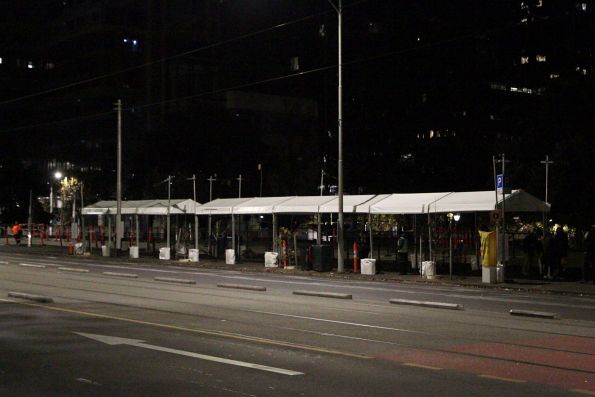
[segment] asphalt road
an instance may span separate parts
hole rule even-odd
[[[595,395],[595,299],[588,297],[526,294],[504,291],[315,279],[278,275],[126,264],[121,261],[101,261],[1,253],[0,264],[0,395],[21,396],[188,396],[388,396]],[[390,298],[458,304],[464,306],[464,311],[391,304]],[[510,309],[555,313],[555,319],[510,316]],[[54,301],[48,304],[8,296],[11,291],[52,297]],[[353,299],[295,295],[295,291],[349,294]],[[236,286],[265,287],[265,291],[240,289]]]

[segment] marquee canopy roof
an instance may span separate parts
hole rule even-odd
[[[418,193],[403,193],[372,195],[345,195],[343,202],[344,213],[387,214],[415,214],[457,212],[480,212],[491,211],[502,206],[502,198],[500,194],[497,204],[494,190],[488,191]],[[338,213],[338,196],[287,196],[280,197],[230,198],[217,199],[202,205],[190,199],[171,200],[170,214],[224,215],[237,214],[301,214]],[[515,190],[506,197],[505,206],[507,211],[516,212],[549,212],[550,205],[521,190]],[[167,215],[167,200],[141,200],[139,201],[122,201],[122,214]],[[83,215],[116,214],[116,201],[101,201],[83,209]]]
[[[168,199],[156,199],[154,200],[133,200],[121,202],[121,214],[126,215],[131,215],[135,214],[142,215],[167,215]],[[116,214],[117,210],[117,201],[100,201],[83,208],[83,215],[95,215]],[[200,208],[200,204],[191,199],[172,199],[170,202],[170,207],[169,214],[175,214],[194,213],[195,209]]]

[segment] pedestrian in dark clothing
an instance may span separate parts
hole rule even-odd
[[[523,275],[527,276],[530,272],[532,268],[537,266],[538,262],[539,255],[541,254],[541,245],[537,237],[532,230],[523,240],[522,248],[526,255],[526,257],[522,267],[522,271]]]
[[[582,271],[582,278],[581,282],[584,283],[589,281],[589,278],[595,285],[595,225],[592,225],[589,231],[585,235],[583,242],[584,254],[584,259]]]
[[[562,260],[567,256],[568,250],[568,239],[566,233],[561,228],[557,228],[555,236],[551,236],[551,234],[546,235],[544,242],[544,257],[546,262],[547,270],[546,279],[554,279],[562,273]]]

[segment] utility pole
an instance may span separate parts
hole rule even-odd
[[[28,237],[27,235],[28,241],[28,246],[31,247],[32,231],[32,190],[30,190],[29,199],[28,218]]]
[[[498,198],[497,179],[496,162],[496,158],[497,157],[493,156],[493,173],[494,181],[495,203],[496,210],[498,206]],[[499,233],[499,222],[496,222],[496,262],[499,263],[500,259],[499,238],[500,240]]]
[[[196,213],[196,199],[197,201],[196,192],[196,176],[197,175],[193,174],[192,178],[187,179],[193,181],[193,196],[194,204],[193,202],[194,222],[194,232],[195,248],[198,252],[198,216]]]
[[[508,241],[507,236],[506,210],[505,201],[506,195],[506,191],[508,187],[506,176],[506,169],[505,165],[511,161],[505,159],[505,155],[503,152],[501,155],[501,159],[496,161],[502,164],[502,233],[503,237],[502,246],[502,262],[505,268],[507,263],[506,250]]]
[[[545,200],[546,204],[549,204],[548,199],[548,194],[549,172],[549,164],[553,164],[554,162],[550,160],[549,159],[549,155],[546,155],[546,157],[544,161],[540,161],[542,162],[540,163],[545,165]],[[543,238],[545,238],[546,230],[546,219],[545,210],[542,214],[542,218],[543,226],[542,234]]]
[[[167,179],[168,189],[168,196],[167,217],[167,247],[169,250],[170,246],[170,218],[171,198],[171,180],[174,176],[168,175]]]
[[[121,204],[122,196],[122,140],[122,103],[119,98],[116,104],[117,116],[117,194],[116,228],[116,249],[118,253],[121,248],[122,231],[121,224],[121,210],[122,202]],[[168,223],[169,221],[169,211],[168,213]],[[169,241],[168,246],[169,248]]]
[[[322,231],[321,222],[321,216],[320,211],[317,215],[318,226],[317,231],[317,245],[321,245],[321,235]],[[321,169],[321,180],[319,188],[320,190],[320,194],[321,198],[323,196],[324,182],[324,169]]]
[[[232,247],[234,250],[234,252],[237,250],[236,254],[238,259],[240,258],[240,246],[239,242],[241,239],[241,215],[238,215],[238,241],[237,248],[235,242],[235,237],[234,233],[232,233],[233,243],[232,242]],[[238,198],[241,198],[242,176],[243,175],[239,174],[239,177],[235,179],[238,181]],[[235,226],[235,222],[233,214],[232,215],[232,225],[233,226]],[[235,229],[232,227],[232,232]]]
[[[208,219],[208,251],[210,255],[211,253],[211,243],[212,221],[211,214],[209,214]],[[214,179],[212,175],[206,180],[209,181],[209,202],[212,201],[212,183],[217,180],[215,177]],[[216,178],[216,173],[215,176]]]
[[[338,174],[338,208],[337,231],[337,273],[344,273],[344,264],[343,260],[344,252],[344,237],[343,229],[344,224],[343,197],[344,193],[343,178],[343,108],[342,66],[342,0],[338,0],[336,5],[331,0],[327,0],[337,13],[338,37]]]
[[[81,210],[81,228],[82,242],[83,254],[85,251],[86,240],[85,235],[85,226],[83,213],[84,203],[84,184],[85,183],[81,182],[80,188],[81,202],[81,206],[80,204]]]
[[[260,183],[259,196],[262,197],[263,178],[263,176],[262,163],[260,163],[258,164],[258,168],[260,175]]]

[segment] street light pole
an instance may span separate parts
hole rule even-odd
[[[122,103],[119,98],[116,104],[117,116],[117,194],[116,228],[116,249],[118,253],[121,248],[121,240],[122,236],[121,223],[121,210],[122,202],[121,204],[122,184],[122,144],[121,140],[122,130]]]
[[[548,194],[549,172],[549,164],[553,164],[554,162],[549,160],[549,155],[546,155],[545,161],[541,161],[541,164],[545,164],[545,200],[546,204],[549,204],[548,199]],[[542,234],[545,239],[546,229],[546,221],[545,210],[542,214],[543,228]]]
[[[172,176],[168,175],[167,181],[168,185],[168,195],[167,216],[167,248],[170,249],[170,218],[171,198],[171,182]]]
[[[199,247],[198,246],[198,216],[196,213],[196,204],[197,200],[196,193],[196,177],[194,173],[192,178],[193,182],[193,191],[194,201],[193,205],[194,209],[194,215],[195,225],[194,223],[195,248],[198,252]]]
[[[327,0],[335,10],[338,16],[338,104],[338,209],[337,232],[337,273],[344,273],[344,264],[343,260],[344,250],[344,243],[343,228],[344,224],[343,199],[344,192],[343,191],[343,134],[342,121],[343,117],[342,88],[342,0],[338,0],[336,5],[331,0]]]
[[[260,175],[260,183],[259,196],[262,197],[262,192],[263,176],[262,163],[260,163],[258,164],[258,168]]]
[[[209,212],[208,221],[208,251],[210,255],[211,253],[211,236],[212,220],[211,215]],[[212,201],[212,185],[213,181],[217,181],[215,177],[214,179],[212,175],[208,178],[209,184],[209,202]]]

